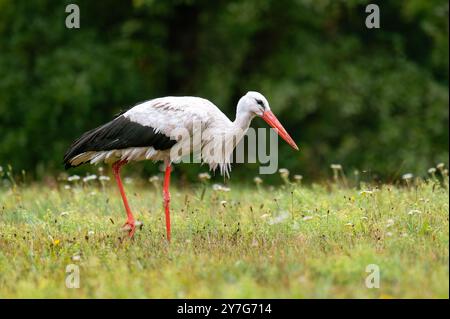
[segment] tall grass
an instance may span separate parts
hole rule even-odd
[[[381,185],[357,183],[334,167],[335,172],[331,181],[320,184],[303,185],[301,177],[291,176],[287,170],[280,170],[280,177],[285,182],[280,186],[266,185],[263,177],[254,178],[255,186],[229,182],[226,186],[213,184],[207,175],[198,176],[202,182],[191,187],[172,188],[172,243],[166,243],[160,179],[155,176],[148,181],[127,178],[125,186],[134,214],[144,224],[132,240],[119,230],[126,218],[114,182],[102,171],[88,177],[63,177],[55,182],[28,183],[8,173],[8,168],[1,170],[0,207],[0,297],[75,297],[174,298],[215,297],[236,298],[240,297],[337,298],[449,297],[449,218],[448,173],[444,167],[438,166],[425,181],[407,175],[395,185]],[[72,264],[79,267],[80,289],[66,288],[66,266]],[[371,289],[366,286],[367,266],[373,264],[380,268],[380,287]]]

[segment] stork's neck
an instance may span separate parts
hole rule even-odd
[[[233,151],[246,133],[253,117],[253,115],[247,112],[238,111],[234,123],[228,120],[217,121],[213,131],[210,132],[211,134],[206,135],[204,142],[201,149],[201,155],[203,162],[208,163],[211,169],[215,169],[216,167],[220,167],[220,170],[223,175],[228,176],[229,171],[231,168],[230,164]]]
[[[236,128],[242,130],[244,133],[244,135],[247,131],[253,118],[254,118],[254,114],[249,112],[237,112],[235,120],[233,123]]]

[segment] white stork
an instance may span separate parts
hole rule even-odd
[[[232,122],[211,102],[203,98],[186,96],[180,97],[165,97],[153,99],[139,104],[120,114],[111,121],[85,133],[72,144],[65,154],[64,161],[66,169],[88,163],[92,164],[103,163],[112,164],[113,171],[127,214],[127,220],[123,227],[128,230],[130,238],[135,233],[136,222],[129,206],[120,177],[120,168],[128,162],[145,160],[164,161],[165,165],[165,173],[163,193],[166,223],[167,240],[170,241],[170,213],[169,209],[170,199],[169,187],[171,168],[171,163],[175,162],[187,152],[198,153],[203,163],[207,163],[213,171],[220,166],[220,173],[228,176],[233,149],[249,128],[252,119],[257,115],[265,120],[292,147],[298,151],[298,147],[271,111],[268,101],[263,95],[257,92],[250,91],[240,99],[237,105],[236,119]],[[201,131],[200,139],[195,143],[195,134]],[[181,155],[174,151],[180,149],[184,150]],[[185,133],[181,139],[180,132]]]

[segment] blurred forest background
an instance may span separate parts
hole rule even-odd
[[[280,143],[279,165],[310,180],[330,175],[329,164],[340,163],[350,173],[353,169],[366,170],[386,180],[398,178],[405,172],[425,175],[428,168],[439,162],[448,162],[449,138],[448,114],[449,92],[448,0],[378,1],[381,14],[381,29],[365,28],[366,5],[375,1],[290,0],[209,1],[205,0],[63,1],[44,0],[22,1],[0,0],[0,166],[11,165],[17,172],[23,169],[38,179],[51,172],[57,173],[63,170],[62,157],[69,144],[83,132],[111,119],[114,114],[140,101],[167,95],[194,95],[208,98],[233,119],[238,98],[249,90],[261,91],[268,99],[274,112],[300,146],[301,152],[293,152],[286,143]],[[81,29],[67,29],[65,6],[70,3],[79,4],[81,14]],[[234,164],[233,179],[258,175],[256,164]],[[184,177],[193,178],[207,167],[185,164],[176,168]],[[146,163],[133,166],[136,171],[152,174],[158,166]],[[263,121],[255,119],[253,127],[267,126]]]

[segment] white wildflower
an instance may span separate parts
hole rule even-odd
[[[386,225],[387,229],[388,228],[394,225],[394,220],[392,219],[388,219]]]
[[[438,163],[436,167],[440,170],[444,169],[445,168],[445,164],[443,163],[439,163],[439,165]]]
[[[304,221],[307,221],[313,219],[313,216],[305,216],[301,219]]]
[[[288,218],[289,217],[289,213],[287,211],[283,211],[281,214],[271,219],[268,223],[271,225],[277,224],[282,222]]]
[[[280,175],[284,178],[287,178],[289,175],[289,170],[285,168],[280,168],[278,171]]]
[[[253,180],[256,185],[262,184],[263,182],[263,180],[259,177],[254,177],[254,178]]]
[[[339,164],[331,164],[330,166],[333,172],[333,178],[335,182],[338,182],[339,178],[339,171],[342,171],[342,166]]]
[[[65,184],[64,189],[68,190],[72,188],[71,187],[70,185],[66,185]]]
[[[231,189],[228,187],[218,184],[213,184],[213,186],[212,187],[214,191],[223,192],[229,192]]]
[[[199,180],[203,182],[211,179],[211,177],[209,173],[203,172],[205,173],[202,173],[198,174],[198,176]]]
[[[157,175],[153,175],[155,176],[151,176],[149,179],[149,182],[154,183],[156,183],[160,181],[160,177]]]
[[[133,179],[129,177],[125,177],[124,179],[124,183],[127,184],[132,184],[133,183]]]
[[[408,215],[411,215],[419,214],[423,213],[419,210],[415,209],[408,211]]]
[[[61,212],[60,215],[62,217],[70,215],[69,214],[69,212],[65,211],[63,212]]]
[[[67,179],[69,182],[76,181],[80,180],[80,176],[76,175],[71,175],[73,176],[69,176]]]
[[[81,256],[78,254],[74,254],[76,255],[73,255],[71,259],[73,260],[71,261],[80,261],[81,260]]]
[[[93,174],[91,175],[89,175],[83,178],[83,182],[87,183],[88,182],[94,180],[98,179],[97,178],[97,175]]]
[[[430,168],[429,167],[428,172],[430,175],[434,175],[436,172],[436,168]]]
[[[330,167],[332,170],[340,170],[342,169],[342,165],[340,164],[331,164]]]
[[[260,218],[264,219],[268,219],[266,218],[270,217],[270,214],[264,214],[260,216]]]
[[[303,176],[298,174],[294,175],[294,180],[297,182],[301,182],[303,178]]]
[[[409,173],[405,173],[407,174],[402,175],[402,179],[407,180],[407,181],[412,179],[414,177],[413,174]]]
[[[110,181],[110,177],[108,176],[100,176],[99,179],[101,181]]]

